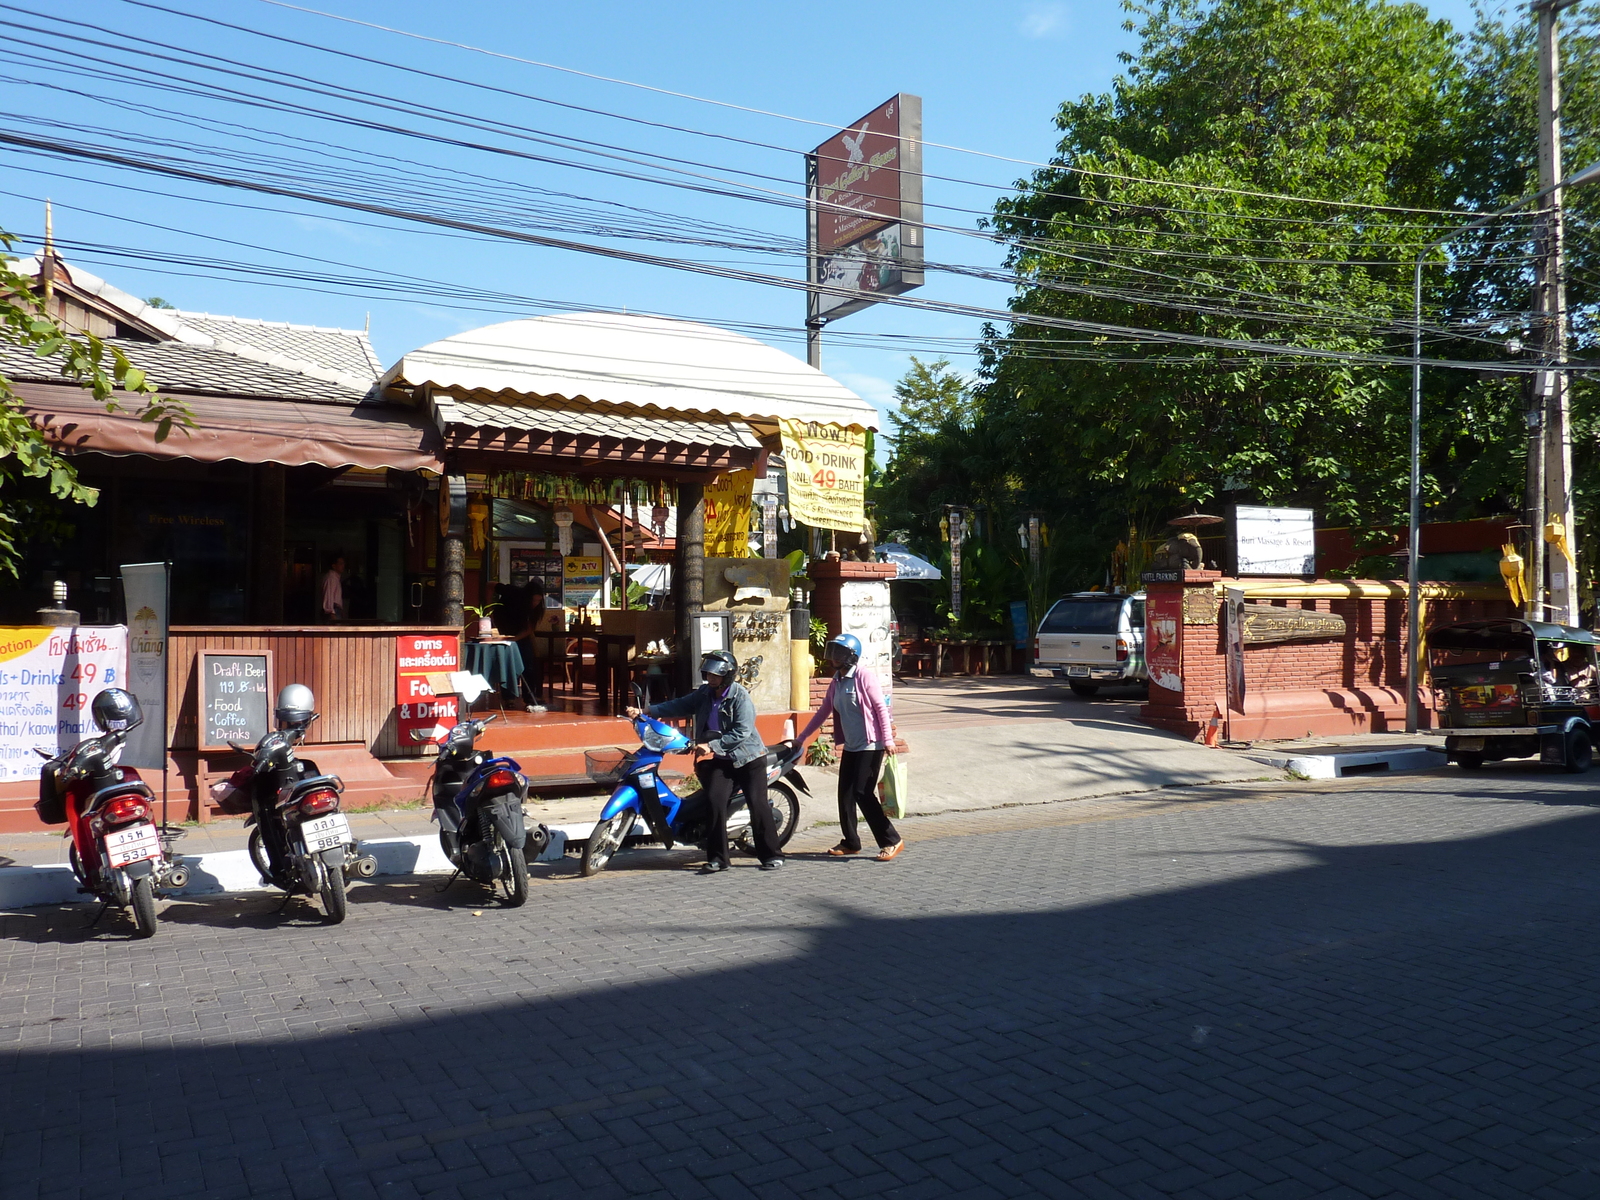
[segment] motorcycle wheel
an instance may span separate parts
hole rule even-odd
[[[800,809],[798,797],[788,785],[780,781],[768,785],[768,799],[779,847],[785,846],[797,829]],[[738,835],[735,843],[742,852],[750,854],[755,853],[754,830],[748,827]]]
[[[157,932],[157,919],[152,881],[149,876],[133,879],[131,889],[131,904],[136,930],[136,937],[142,939],[150,938]]]
[[[325,881],[318,894],[326,914],[326,924],[340,924],[345,920],[347,913],[347,902],[346,883],[343,871],[339,869],[325,869],[323,873]]]
[[[523,906],[527,901],[529,889],[529,878],[525,854],[521,848],[513,848],[507,847],[505,851],[508,861],[506,880],[508,893],[504,901],[506,906],[514,908]]]
[[[621,845],[636,818],[636,814],[629,809],[606,821],[598,822],[585,845],[581,861],[580,873],[584,877],[591,877],[601,872]]]
[[[247,844],[249,856],[259,875],[263,886],[271,886],[273,882],[264,846],[263,836],[260,829],[257,827],[252,829]]]

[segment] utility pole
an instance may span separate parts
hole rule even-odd
[[[1564,193],[1559,189],[1552,191],[1538,224],[1539,263],[1534,306],[1539,324],[1539,358],[1545,369],[1535,374],[1528,416],[1529,435],[1527,517],[1530,530],[1531,618],[1567,624],[1577,623],[1577,567],[1557,546],[1546,543],[1546,526],[1557,522],[1569,547],[1576,552],[1571,480],[1572,474],[1569,391],[1567,373],[1567,320],[1564,267]],[[1562,177],[1560,61],[1558,20],[1560,12],[1577,0],[1536,0],[1533,6],[1537,21],[1539,143],[1538,147],[1539,189],[1553,188]]]
[[[819,172],[818,156],[814,153],[806,153],[805,160],[807,211],[807,281],[806,306],[807,362],[811,367],[821,370],[821,333],[826,320],[820,316],[820,294],[819,290],[821,262],[818,246],[819,224],[818,206]]]

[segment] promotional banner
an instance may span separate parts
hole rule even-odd
[[[1226,692],[1229,712],[1244,713],[1245,697],[1245,679],[1243,646],[1244,594],[1242,589],[1227,588],[1223,608],[1224,620]]]
[[[603,584],[603,566],[601,557],[568,556],[564,561],[564,575],[563,588],[565,604],[569,608],[594,606]]]
[[[458,722],[458,696],[447,693],[449,673],[461,671],[459,636],[452,634],[406,634],[396,638],[397,688],[397,735],[401,746],[415,745],[420,741],[438,742]],[[413,731],[424,735],[420,740]]]
[[[169,563],[122,564],[121,571],[128,618],[128,677],[125,687],[138,698],[145,722],[129,736],[121,761],[124,766],[163,770],[167,764],[166,714],[169,601]]]
[[[951,569],[951,602],[952,620],[959,621],[962,615],[961,551],[964,532],[961,509],[952,509],[948,516]]]
[[[1151,590],[1146,603],[1146,635],[1145,642],[1147,666],[1151,684],[1175,692],[1183,691],[1182,668],[1182,641],[1184,625],[1183,596],[1181,590]]]
[[[37,779],[41,759],[34,752],[35,747],[58,753],[97,733],[89,709],[94,696],[104,688],[125,686],[127,630],[124,626],[30,627],[0,627],[0,782]]]
[[[726,473],[704,489],[705,514],[704,554],[709,557],[751,557],[749,545],[754,477],[753,470],[740,470]]]
[[[864,487],[866,436],[863,430],[789,419],[779,422],[789,490],[789,510],[795,519],[814,528],[831,528],[859,534],[865,526]]]

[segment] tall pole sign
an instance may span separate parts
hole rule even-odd
[[[883,296],[903,293],[923,284],[922,107],[920,96],[898,94],[806,155],[808,270],[807,316],[808,362],[820,368],[820,333],[826,323],[874,304]]]

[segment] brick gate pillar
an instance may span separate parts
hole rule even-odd
[[[1214,585],[1223,577],[1220,571],[1185,569],[1158,573],[1168,578],[1146,581],[1146,658],[1152,674],[1148,701],[1141,707],[1141,717],[1146,723],[1191,737],[1198,737],[1213,715],[1216,696],[1224,686],[1219,624],[1219,604]]]

